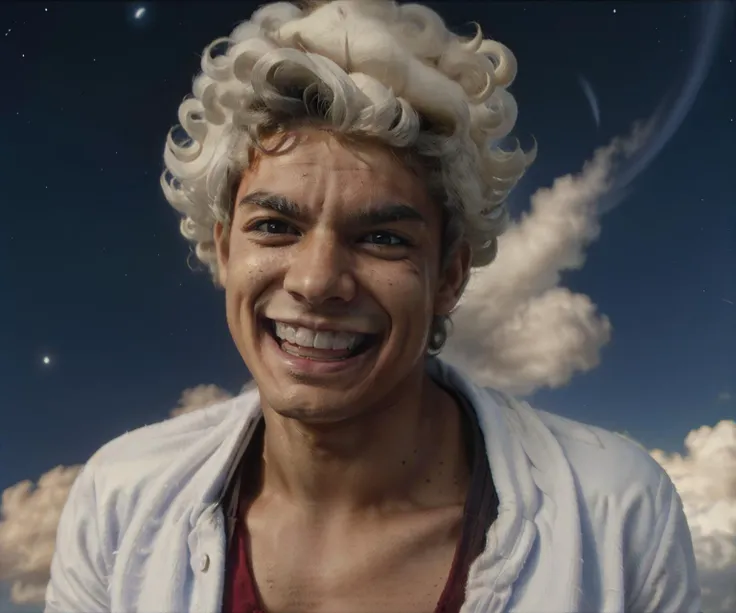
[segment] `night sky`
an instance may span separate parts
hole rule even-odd
[[[0,491],[22,479],[34,479],[54,466],[82,463],[103,443],[125,431],[166,418],[184,389],[210,382],[235,393],[249,377],[225,324],[223,293],[213,288],[208,273],[188,268],[188,246],[178,231],[178,217],[162,196],[158,185],[165,137],[199,67],[199,53],[213,39],[227,34],[257,6],[248,2],[179,2],[141,4],[20,2],[0,5],[0,48],[2,52],[0,164],[2,219],[0,226]],[[736,67],[733,28],[719,44],[709,73],[688,116],[654,162],[639,176],[624,203],[602,218],[602,236],[587,249],[585,266],[563,277],[564,286],[588,295],[611,320],[613,335],[596,370],[575,376],[565,388],[538,391],[532,399],[536,406],[632,435],[648,447],[679,450],[689,430],[736,416]],[[563,174],[578,172],[595,149],[650,115],[682,74],[696,48],[697,8],[682,2],[498,2],[431,4],[460,32],[471,34],[470,20],[479,22],[486,35],[506,43],[518,57],[519,75],[512,89],[521,110],[515,133],[525,145],[537,138],[540,155],[511,200],[515,217],[526,209],[531,193]],[[600,106],[599,128],[579,77],[589,82]]]

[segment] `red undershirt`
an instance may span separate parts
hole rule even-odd
[[[467,576],[470,565],[485,547],[486,532],[497,516],[498,500],[491,476],[483,438],[474,412],[465,399],[453,393],[463,410],[466,439],[471,443],[469,457],[471,469],[471,480],[466,501],[461,535],[447,581],[434,613],[458,613],[464,601]],[[228,547],[222,613],[267,613],[263,607],[252,574],[249,556],[247,528],[242,520],[242,513],[237,512],[240,505],[236,502],[234,515],[228,519],[235,521],[231,540]],[[255,465],[262,449],[263,422],[262,421],[243,459],[243,466]],[[241,500],[248,497],[245,488],[241,487],[239,492],[231,491],[228,495],[237,495]]]

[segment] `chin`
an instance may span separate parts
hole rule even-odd
[[[264,394],[263,398],[268,405],[268,408],[281,417],[312,425],[341,423],[356,418],[366,410],[366,396],[358,390],[351,394],[340,390],[328,390],[317,388],[308,385],[290,384],[287,389],[283,389],[273,394]]]

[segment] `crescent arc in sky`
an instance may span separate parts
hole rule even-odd
[[[597,97],[593,88],[587,79],[579,74],[578,79],[584,94],[591,108],[596,127],[600,127],[600,108]]]
[[[694,4],[699,15],[692,48],[688,60],[680,73],[682,77],[676,81],[663,98],[652,117],[647,123],[647,139],[634,154],[622,163],[615,177],[613,188],[608,197],[599,203],[599,211],[603,214],[621,203],[628,193],[632,183],[654,160],[674,135],[682,124],[692,107],[711,67],[717,51],[728,25],[732,23],[734,10],[732,3],[727,0],[703,0]]]

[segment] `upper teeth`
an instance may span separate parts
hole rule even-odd
[[[321,349],[350,350],[357,346],[366,335],[353,333],[321,331],[317,331],[302,327],[296,327],[283,323],[275,322],[275,333],[278,338],[299,346],[316,348]]]

